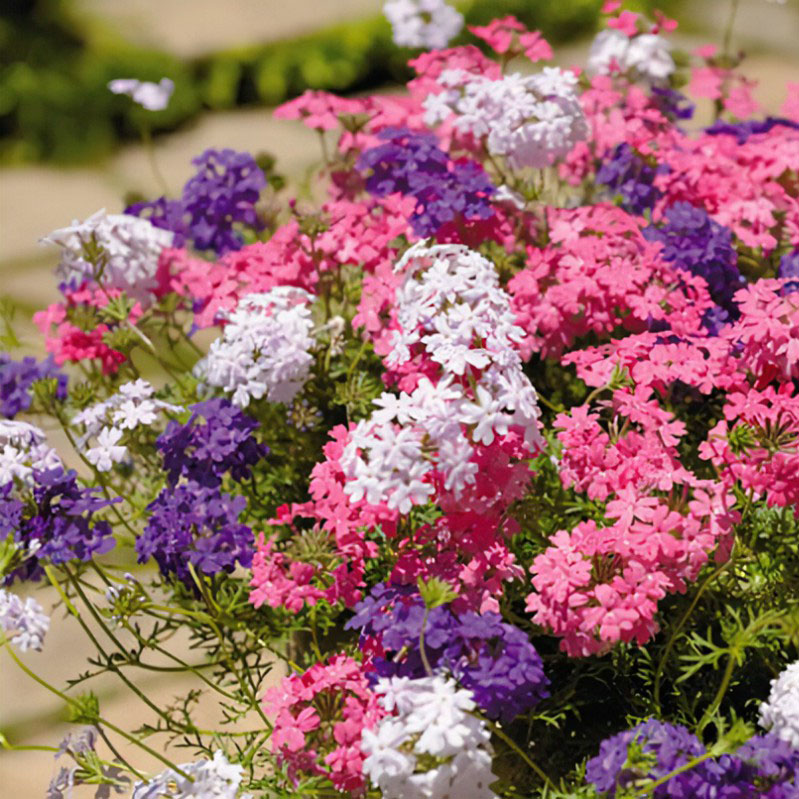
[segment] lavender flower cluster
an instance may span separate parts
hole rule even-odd
[[[133,204],[124,210],[126,214],[146,217],[154,226],[172,231],[175,235],[175,247],[190,242],[198,251],[212,250],[218,255],[242,248],[243,240],[233,227],[238,223],[258,231],[265,227],[256,212],[256,206],[267,179],[250,154],[229,149],[217,150],[210,148],[192,161],[198,172],[185,184],[180,200],[172,200],[162,197],[154,201]]]
[[[119,500],[101,499],[95,495],[98,489],[81,487],[78,483],[76,471],[59,468],[35,472],[31,499],[24,501],[12,495],[13,483],[7,483],[0,488],[0,533],[12,533],[15,541],[28,554],[22,565],[9,575],[8,581],[40,579],[44,563],[62,564],[74,560],[89,561],[92,557],[109,551],[115,544],[110,524],[104,520],[95,520],[94,514]]]
[[[232,496],[191,481],[163,491],[147,508],[150,515],[146,528],[136,541],[136,549],[140,564],[153,557],[164,576],[172,574],[190,586],[193,581],[189,564],[202,573],[213,574],[221,571],[232,572],[237,561],[244,567],[251,565],[254,534],[248,526],[237,521],[247,506],[247,500],[241,495]]]
[[[415,198],[417,206],[410,219],[414,232],[419,236],[432,236],[446,224],[460,217],[465,220],[487,219],[495,215],[489,199],[496,190],[483,169],[475,162],[464,160],[452,162],[448,154],[441,149],[435,134],[415,132],[404,128],[387,128],[377,135],[387,143],[368,149],[361,155],[357,167],[362,170],[372,170],[366,181],[367,192],[380,197],[396,192]]]
[[[547,695],[549,681],[544,673],[541,658],[523,631],[503,621],[499,614],[488,612],[480,614],[470,611],[457,615],[445,605],[426,610],[421,597],[409,586],[394,586],[381,583],[374,587],[370,594],[354,607],[356,615],[345,625],[349,629],[360,629],[362,637],[376,637],[384,652],[373,659],[376,677],[406,677],[418,680],[426,675],[427,667],[448,672],[464,687],[472,691],[475,703],[491,718],[508,722],[537,705]]]
[[[659,169],[649,164],[626,143],[621,143],[615,148],[610,156],[603,162],[596,175],[597,182],[613,190],[621,196],[621,206],[630,213],[641,214],[647,210],[651,211],[662,194],[654,185]]]
[[[651,719],[602,742],[598,755],[587,762],[586,777],[603,797],[614,799],[621,790],[645,786],[644,780],[665,780],[649,794],[655,799],[752,799],[757,796],[766,799],[796,799],[799,795],[796,780],[799,775],[799,751],[775,735],[754,736],[733,754],[706,757],[708,753],[698,738],[683,727]],[[678,774],[668,775],[693,761],[694,765]]]
[[[244,496],[222,493],[219,489],[226,474],[238,481],[250,478],[252,467],[267,454],[268,448],[256,441],[252,434],[259,424],[225,399],[215,399],[191,405],[192,415],[184,425],[172,420],[157,441],[167,472],[168,485],[148,507],[149,521],[135,544],[139,562],[143,563],[153,557],[164,575],[172,574],[191,586],[193,579],[189,565],[206,574],[234,571],[236,561],[243,566],[251,565],[254,535],[251,529],[238,520],[248,504]]]
[[[252,434],[258,427],[258,423],[225,399],[213,399],[191,405],[192,415],[184,425],[172,419],[157,440],[157,448],[162,454],[170,485],[174,487],[182,477],[203,486],[214,488],[220,485],[225,474],[229,472],[233,479],[239,481],[250,478],[251,467],[268,453],[268,448],[256,441]]]
[[[732,241],[732,233],[728,228],[715,221],[704,209],[693,206],[685,202],[677,202],[666,209],[663,223],[659,226],[651,225],[642,231],[649,240],[663,243],[662,257],[676,267],[703,278],[707,283],[712,298],[730,319],[738,318],[738,308],[733,298],[735,293],[747,283],[737,268],[737,254]]]
[[[55,398],[62,400],[66,398],[67,390],[67,376],[57,369],[52,355],[38,363],[34,357],[28,356],[19,361],[15,361],[6,353],[0,352],[0,416],[12,419],[16,414],[28,410],[32,403],[32,386],[37,381],[50,378],[57,379]]]

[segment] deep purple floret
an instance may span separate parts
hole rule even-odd
[[[711,218],[704,209],[695,207],[686,202],[678,202],[667,208],[660,226],[650,225],[642,231],[647,240],[662,242],[662,257],[677,268],[701,277],[707,282],[711,298],[734,320],[740,315],[733,295],[747,283],[737,268],[737,254],[733,245],[731,231]],[[710,326],[718,324],[719,318],[709,319]]]
[[[6,353],[0,352],[0,416],[11,419],[18,413],[25,411],[31,406],[32,400],[31,387],[35,381],[54,377],[57,381],[56,398],[62,401],[67,396],[67,376],[58,370],[52,355],[40,362],[30,356],[26,356],[20,361],[15,361]]]
[[[713,135],[728,135],[735,136],[738,144],[743,144],[753,135],[767,133],[775,127],[780,126],[799,129],[799,123],[783,118],[770,116],[763,120],[748,120],[736,123],[731,123],[719,120],[705,129],[706,133]]]
[[[255,206],[267,184],[265,176],[250,154],[227,148],[222,150],[209,149],[191,162],[198,167],[197,174],[185,184],[182,196],[183,205],[190,217],[189,232],[195,248],[199,250],[213,250],[219,255],[241,248],[243,241],[233,228],[233,223],[240,223],[256,230],[263,230],[263,224],[259,219]]]
[[[366,190],[377,197],[397,193],[414,197],[417,204],[410,221],[414,231],[419,236],[433,236],[444,226],[458,218],[466,220],[487,219],[495,214],[489,198],[496,190],[483,169],[475,162],[466,160],[452,161],[447,153],[440,148],[435,134],[414,132],[404,128],[386,128],[377,135],[387,142],[363,152],[357,164],[358,169],[371,171],[366,180]]]
[[[796,780],[799,775],[799,752],[772,734],[753,737],[735,752],[703,760],[690,769],[672,777],[654,790],[655,799],[799,799]],[[702,743],[685,728],[650,719],[634,728],[611,737],[601,744],[599,755],[587,762],[586,777],[603,796],[613,799],[618,789],[640,780],[658,780],[694,758],[706,754]]]
[[[662,194],[653,184],[655,179],[661,168],[650,165],[626,143],[621,143],[613,151],[612,155],[604,160],[596,175],[597,182],[611,189],[621,196],[621,206],[630,213],[641,214],[646,210],[652,210]]]
[[[655,103],[661,112],[666,116],[672,119],[688,120],[692,118],[695,111],[695,104],[683,93],[671,88],[654,86],[651,90]]]
[[[113,548],[115,543],[109,522],[94,520],[94,514],[118,500],[101,499],[95,495],[98,489],[82,487],[77,483],[77,474],[74,470],[66,471],[60,468],[34,473],[33,500],[31,507],[10,498],[10,484],[0,491],[0,514],[7,510],[12,518],[12,530],[15,542],[30,554],[22,566],[10,575],[8,579],[40,579],[42,572],[42,564],[48,562],[59,564],[77,560],[86,561]],[[4,530],[5,525],[0,524],[0,530]]]
[[[225,399],[214,399],[189,406],[193,413],[184,425],[172,419],[155,444],[162,454],[170,485],[174,486],[182,477],[208,487],[215,487],[220,484],[224,475],[229,472],[233,479],[239,481],[250,478],[251,467],[268,453],[268,447],[258,442],[251,433],[259,426],[257,422]]]
[[[778,278],[795,278],[784,284],[781,291],[783,295],[799,291],[799,248],[790,253],[785,254],[781,257],[778,272]]]
[[[216,489],[188,481],[172,488],[168,487],[148,506],[150,516],[146,527],[135,543],[139,563],[144,563],[151,557],[155,559],[163,575],[173,574],[190,586],[193,582],[189,562],[199,572],[211,575],[221,571],[232,572],[237,562],[246,567],[251,564],[254,538],[251,528],[237,520],[246,507],[246,498],[221,493]]]
[[[697,738],[682,727],[651,719],[627,731],[622,732],[603,741],[598,755],[587,762],[586,780],[594,785],[598,791],[612,799],[616,796],[617,788],[622,788],[642,778],[658,779],[706,751]],[[654,794],[655,799],[690,799],[695,795],[687,791],[698,787],[701,783],[695,770],[685,773],[679,786],[665,785],[659,787]],[[634,741],[644,753],[641,763],[629,762],[630,746]],[[686,792],[680,790],[674,791],[674,787],[685,788]]]
[[[446,669],[466,688],[472,690],[476,702],[489,717],[507,722],[530,709],[548,695],[548,684],[539,655],[523,631],[503,621],[499,614],[467,612],[457,616],[446,605],[433,608],[425,615],[425,605],[413,588],[379,585],[355,607],[355,616],[345,626],[360,629],[362,645],[375,646],[380,654],[373,659],[376,677],[404,676],[419,678],[427,675],[420,644],[421,633],[424,628],[424,652],[431,669]]]
[[[153,201],[136,203],[128,206],[123,213],[148,219],[152,225],[158,228],[174,232],[173,247],[181,247],[185,246],[190,237],[187,210],[182,199],[168,199],[163,196]]]
[[[218,150],[209,149],[191,161],[198,168],[196,173],[184,186],[180,200],[172,200],[162,197],[154,201],[134,204],[125,209],[125,213],[146,218],[155,226],[175,233],[174,246],[181,247],[190,242],[196,250],[212,250],[218,255],[241,248],[243,244],[242,236],[234,230],[234,224],[238,223],[256,230],[262,230],[264,225],[256,210],[256,205],[267,182],[264,174],[250,154],[229,149]]]

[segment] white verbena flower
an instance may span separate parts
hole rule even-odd
[[[308,378],[313,360],[310,351],[314,345],[313,328],[310,306],[313,296],[302,289],[290,286],[278,286],[267,292],[246,295],[230,315],[222,335],[212,343],[208,355],[196,364],[194,373],[199,379],[232,395],[232,403],[245,408],[252,399],[265,398],[271,402],[290,403]]]
[[[366,756],[362,771],[387,799],[408,799],[412,797],[439,799],[456,796],[460,799],[495,799],[489,786],[496,779],[491,770],[490,736],[483,721],[471,713],[476,707],[471,691],[460,689],[452,679],[438,675],[419,679],[397,677],[379,680],[374,691],[381,696],[381,704],[394,715],[384,717],[372,731],[364,730],[361,747]],[[430,755],[442,762],[421,772],[420,757]]]
[[[663,84],[676,67],[670,52],[670,46],[667,40],[655,34],[641,34],[631,37],[616,29],[606,29],[597,34],[591,46],[587,63],[587,71],[592,74],[609,74],[617,68],[634,79],[641,79],[653,84]]]
[[[174,83],[171,79],[164,77],[159,83],[145,82],[134,79],[116,79],[109,82],[108,87],[112,93],[129,95],[137,103],[149,111],[162,110],[166,108],[174,89]]]
[[[156,422],[158,411],[166,410],[179,413],[183,408],[167,402],[154,398],[155,388],[143,378],[120,385],[118,392],[105,400],[83,409],[72,418],[70,425],[83,427],[84,432],[78,442],[79,447],[83,447],[91,437],[97,437],[104,428],[114,428],[131,431],[142,425],[149,426]]]
[[[155,227],[149,220],[123,214],[106,214],[104,208],[83,221],[76,220],[69,226],[52,232],[40,241],[44,244],[52,244],[61,247],[61,257],[57,271],[59,277],[66,283],[102,282],[105,287],[116,289],[145,304],[152,302],[158,285],[157,277],[159,258],[162,250],[172,245],[174,236],[172,232]],[[102,264],[94,264],[86,259],[85,247],[95,242],[102,250]]]
[[[47,445],[44,432],[37,427],[25,422],[9,420],[0,420],[0,486],[17,481],[31,485],[34,471],[45,471],[63,466],[61,460],[53,448]]]
[[[127,446],[117,444],[123,436],[122,430],[106,427],[101,430],[97,437],[97,445],[87,450],[86,459],[100,472],[110,471],[114,463],[120,463],[128,453]]]
[[[222,751],[216,751],[212,760],[200,760],[193,763],[181,764],[180,769],[192,778],[193,783],[170,768],[166,770],[148,782],[136,782],[131,799],[251,799],[251,794],[238,796],[243,774],[243,767],[229,763]]]
[[[777,678],[771,680],[771,689],[768,700],[760,705],[759,722],[761,726],[789,743],[795,748],[799,748],[799,661],[789,665]]]
[[[23,601],[19,596],[0,588],[0,627],[12,643],[19,647],[22,652],[31,649],[41,651],[44,637],[49,628],[50,620],[43,610],[42,606],[34,599],[30,597]]]
[[[553,67],[545,67],[542,72],[527,76],[516,73],[495,80],[463,71],[451,70],[441,74],[440,83],[447,87],[443,93],[430,95],[424,104],[433,121],[442,119],[442,106],[446,104],[455,115],[454,123],[459,132],[472,134],[477,140],[483,140],[491,155],[504,157],[511,169],[516,170],[526,167],[543,168],[551,165],[568,154],[577,142],[588,138],[589,129],[579,101],[576,74]]]
[[[461,14],[442,0],[386,0],[383,11],[392,27],[393,40],[398,46],[429,49],[443,49],[462,30],[464,19]]]
[[[525,334],[516,324],[507,293],[502,289],[494,266],[479,254],[461,245],[439,245],[428,247],[422,241],[409,249],[395,268],[405,272],[405,281],[396,294],[396,317],[399,325],[385,363],[399,367],[421,350],[429,360],[440,365],[440,378],[434,384],[428,376],[420,379],[414,391],[397,396],[386,392],[374,402],[375,411],[353,429],[340,461],[348,480],[344,488],[352,501],[383,502],[405,514],[414,505],[426,502],[434,493],[432,473],[435,469],[444,477],[444,487],[456,496],[476,480],[479,465],[471,460],[475,443],[491,445],[497,436],[506,436],[512,426],[520,429],[530,453],[543,444],[538,428],[539,411],[535,389],[524,374],[517,346]]]

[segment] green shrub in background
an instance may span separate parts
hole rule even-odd
[[[15,0],[0,20],[0,163],[43,161],[66,163],[84,162],[108,154],[120,141],[137,137],[145,117],[153,132],[172,130],[196,116],[203,108],[220,109],[252,104],[276,105],[311,88],[343,93],[371,89],[382,84],[408,80],[407,60],[413,53],[393,45],[389,24],[381,17],[333,27],[298,39],[223,51],[193,60],[183,60],[164,52],[137,47],[122,40],[90,20],[78,18],[69,0]],[[468,24],[483,24],[498,16],[511,13],[555,42],[590,33],[596,27],[601,0],[474,0],[461,4]],[[109,93],[107,82],[124,76],[156,81],[165,75],[173,79],[176,88],[167,110],[147,113],[125,98]],[[645,1],[642,7],[667,6],[674,3]]]

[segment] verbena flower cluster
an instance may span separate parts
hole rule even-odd
[[[210,250],[219,255],[240,249],[244,243],[236,225],[256,231],[262,230],[264,226],[256,208],[261,191],[266,187],[266,178],[250,154],[226,148],[221,150],[209,149],[191,161],[197,168],[197,173],[184,184],[181,198],[174,200],[163,197],[151,202],[140,202],[127,207],[124,213],[148,219],[154,227],[173,232],[176,247],[191,242],[196,249],[201,251]]]
[[[33,386],[38,380],[52,379],[56,381],[55,399],[62,400],[66,398],[68,377],[59,371],[51,357],[38,362],[34,357],[27,356],[16,362],[9,354],[0,352],[0,415],[8,419],[13,419],[18,413],[26,411],[30,408],[33,400]]]
[[[761,108],[730,41],[684,54],[668,42],[676,23],[655,11],[651,21],[614,0],[603,3],[604,25],[579,69],[558,69],[546,39],[510,15],[464,31],[461,14],[439,0],[391,0],[384,5],[397,42],[417,49],[407,92],[344,98],[313,90],[276,109],[277,118],[315,130],[324,144],[310,190],[300,199],[271,186],[250,154],[208,149],[178,198],[157,198],[56,231],[45,240],[60,246],[59,300],[33,316],[49,356],[0,354],[0,627],[9,662],[32,674],[46,631],[64,618],[93,648],[88,667],[77,675],[37,676],[85,731],[59,745],[42,730],[40,744],[59,752],[48,796],[63,799],[84,786],[129,799],[241,799],[245,797],[392,799],[796,799],[799,773],[799,580],[799,87],[790,85],[781,110]],[[110,714],[93,687],[105,680],[131,692],[137,729]],[[152,694],[153,681],[177,674],[174,700]],[[155,88],[115,87],[153,103]],[[3,747],[23,745],[8,728]]]

